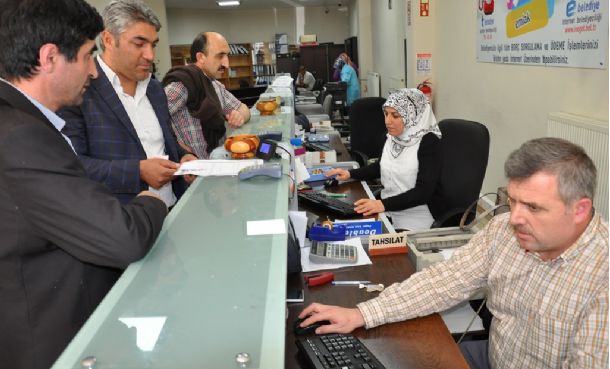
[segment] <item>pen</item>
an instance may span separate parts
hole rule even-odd
[[[347,194],[341,193],[331,193],[327,192],[326,191],[325,196],[335,198],[343,198],[347,197]]]
[[[369,281],[365,281],[367,280],[361,281],[335,281],[337,280],[330,282],[334,285],[352,285],[367,284],[372,283]]]

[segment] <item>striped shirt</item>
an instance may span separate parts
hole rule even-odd
[[[594,215],[585,231],[571,247],[553,261],[543,261],[536,253],[526,252],[520,248],[509,223],[509,212],[496,217],[466,245],[457,250],[452,258],[413,275],[407,280],[389,287],[374,299],[358,304],[368,329],[381,324],[419,317],[444,310],[468,298],[479,288],[487,288],[488,308],[494,316],[490,330],[489,355],[491,368],[608,368],[608,225],[598,214]]]
[[[193,153],[200,159],[207,159],[209,156],[207,152],[207,144],[203,135],[199,119],[194,117],[190,114],[186,105],[188,97],[188,89],[180,82],[173,82],[164,87],[168,102],[168,106],[171,117],[171,124],[180,145],[188,151]],[[231,111],[236,110],[241,106],[241,102],[224,87],[219,81],[212,79],[213,85],[221,104],[221,107],[224,115],[228,115]]]

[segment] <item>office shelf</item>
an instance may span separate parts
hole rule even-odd
[[[248,43],[240,43],[238,44],[230,44],[229,63],[229,68],[218,80],[225,85],[226,89],[237,89],[244,85],[250,86],[254,85],[255,79],[253,68],[252,45]],[[187,64],[191,62],[190,53],[190,45],[170,45],[172,67],[174,66]]]

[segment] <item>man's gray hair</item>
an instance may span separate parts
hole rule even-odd
[[[597,171],[593,162],[582,147],[563,139],[546,137],[531,140],[524,143],[521,147],[510,154],[504,165],[505,174],[508,179],[521,180],[526,179],[539,172],[558,175],[559,194],[564,204],[570,204],[582,198],[594,199],[597,177]]]
[[[157,32],[161,29],[161,23],[150,7],[141,0],[112,0],[106,7],[102,13],[105,29],[112,34],[118,43],[119,35],[125,31],[128,27],[137,22],[144,22],[154,26]],[[100,42],[100,46],[104,51],[104,45]]]

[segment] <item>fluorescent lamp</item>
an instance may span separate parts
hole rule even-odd
[[[240,5],[240,1],[236,0],[232,0],[234,1],[217,1],[217,4],[220,6],[238,6]]]

